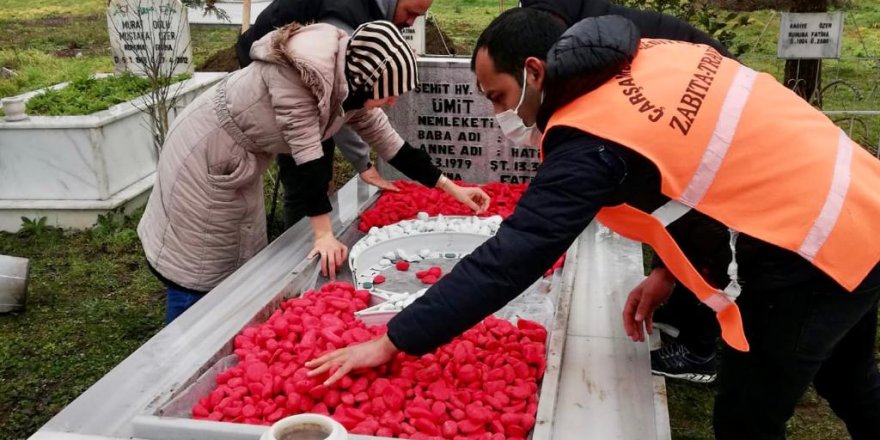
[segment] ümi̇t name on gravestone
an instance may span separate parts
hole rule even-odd
[[[117,72],[131,72],[138,75],[169,76],[193,72],[192,52],[189,26],[186,9],[179,0],[110,0],[107,11],[108,27],[114,64]]]
[[[427,152],[435,164],[451,179],[477,183],[495,182],[514,183],[527,183],[535,176],[539,162],[538,148],[513,146],[503,135],[496,123],[492,106],[489,100],[476,93],[475,77],[470,70],[469,59],[429,58],[419,58],[419,89],[401,96],[393,107],[385,109],[392,124],[401,136],[415,147]]]

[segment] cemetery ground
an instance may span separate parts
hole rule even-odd
[[[164,305],[163,288],[146,269],[135,229],[141,212],[128,216],[115,213],[104,216],[93,229],[79,232],[63,231],[33,221],[16,234],[0,233],[0,253],[31,258],[32,273],[26,312],[16,315],[0,315],[0,439],[25,438],[162,328]],[[0,65],[18,73],[13,78],[0,78],[0,98],[112,69],[103,0],[0,0]],[[850,60],[826,62],[824,81],[840,80],[844,87],[827,89],[826,109],[880,109],[880,95],[877,66],[871,61]],[[667,380],[673,436],[678,439],[709,439],[711,434],[712,385],[695,385]],[[432,10],[439,25],[450,36],[455,47],[470,48],[479,33],[500,9],[494,0],[437,0]],[[735,48],[745,63],[781,76],[783,64],[775,59],[777,15],[765,10],[749,13],[749,23],[736,29]],[[852,5],[852,18],[846,21],[844,51],[853,58],[880,56],[880,0],[865,0]],[[826,404],[811,391],[803,400],[789,426],[790,439],[846,439],[845,428],[830,411]],[[192,26],[193,52],[197,67],[212,54],[233,44],[237,27]],[[343,161],[337,160],[337,185],[353,174]],[[266,180],[267,203],[272,186],[271,177]],[[863,96],[858,98],[847,85],[855,85]],[[880,123],[869,120],[866,126],[877,130]],[[275,225],[279,223],[280,213],[276,213]],[[271,233],[281,233],[278,226]]]

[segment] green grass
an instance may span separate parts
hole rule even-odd
[[[145,268],[140,244],[134,231],[137,217],[111,220],[92,230],[66,234],[52,227],[37,233],[26,231],[16,234],[0,233],[0,253],[30,258],[31,272],[26,312],[16,315],[0,315],[0,439],[24,439],[159,330],[163,321],[163,300],[159,284]]]
[[[33,267],[26,313],[0,316],[0,440],[25,438],[160,329],[164,307],[163,289],[146,269],[135,231],[138,215],[131,218],[109,217],[93,230],[66,234],[51,228],[38,232],[37,227],[15,234],[0,233],[0,253],[30,257]],[[0,79],[0,97],[12,95],[95,73],[112,71],[103,0],[0,0],[0,64],[19,73],[13,79]],[[516,1],[472,0],[436,0],[432,10],[442,30],[451,36],[453,44],[467,54],[479,33],[502,8],[514,7]],[[712,439],[711,422],[713,387],[668,381],[672,427],[675,439]],[[782,63],[775,59],[776,19],[768,10],[750,13],[751,24],[739,29],[734,47],[752,48],[742,55],[743,62],[781,77]],[[823,401],[811,393],[804,398],[789,426],[789,439],[846,439],[845,430]],[[880,56],[880,0],[858,1],[855,18],[860,34],[850,18],[844,27],[849,40],[844,46],[845,57]],[[236,26],[192,26],[194,60],[197,65],[213,53],[235,43]],[[869,61],[826,61],[825,79],[841,78],[863,89],[876,82],[880,72]],[[826,108],[879,108],[880,90],[872,97],[855,99],[842,88],[829,93]],[[355,173],[347,163],[337,158],[334,183],[338,187]],[[264,178],[267,207],[271,197],[272,181],[269,174]],[[279,209],[274,220],[273,236],[281,233]],[[766,35],[757,38],[766,23],[770,23]],[[871,129],[880,124],[869,120]],[[865,48],[857,39],[861,35]]]
[[[14,70],[18,75],[9,79],[0,79],[0,97],[11,96],[97,73],[108,73],[113,71],[106,18],[103,12],[105,1],[80,1],[45,0],[34,2],[15,0],[0,0],[0,50],[0,66]],[[191,32],[194,65],[198,66],[216,51],[226,48],[235,43],[238,26],[216,26],[192,25]],[[29,6],[34,3],[38,4],[33,9]]]
[[[129,74],[100,78],[80,77],[72,80],[65,89],[49,90],[30,99],[27,103],[27,113],[33,115],[56,116],[79,115],[87,115],[98,111],[105,110],[114,105],[131,100],[152,90],[148,79]],[[186,79],[188,75],[178,78],[173,78],[172,82]]]
[[[461,51],[465,56],[469,55],[480,33],[499,12],[517,6],[518,1],[505,0],[501,2],[488,0],[451,0],[447,1],[435,1],[430,11],[434,16],[439,28],[450,36],[456,46],[465,50]]]
[[[73,1],[63,0],[0,0],[0,19],[5,20],[21,20],[50,17],[54,16],[83,15],[92,14],[103,11],[107,3],[105,0],[77,0]]]

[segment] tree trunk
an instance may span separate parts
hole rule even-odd
[[[793,90],[800,96],[812,104],[821,106],[821,98],[818,92],[821,86],[821,60],[786,60],[783,84]],[[828,7],[828,0],[794,0],[790,12],[826,12]]]
[[[242,5],[243,11],[243,16],[242,20],[241,33],[245,32],[249,29],[250,25],[251,17],[251,0],[244,0]]]

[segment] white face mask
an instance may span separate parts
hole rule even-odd
[[[525,146],[538,147],[541,141],[542,135],[541,131],[534,125],[527,127],[518,114],[519,109],[523,103],[527,87],[526,78],[527,71],[524,66],[523,73],[523,84],[521,97],[516,107],[497,114],[495,116],[500,128],[505,136],[517,146]]]

